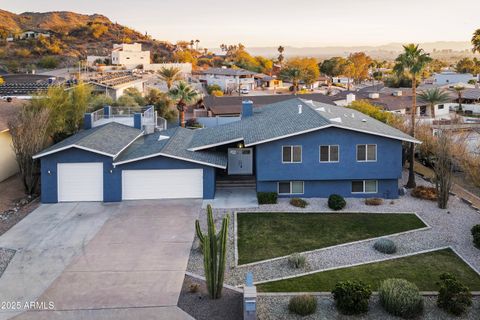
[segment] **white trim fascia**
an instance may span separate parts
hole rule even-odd
[[[162,156],[180,160],[190,162],[196,163],[208,166],[217,167],[217,168],[226,169],[226,166],[217,165],[200,161],[190,159],[171,155],[160,152],[158,153],[157,153],[145,156],[127,160],[113,163],[114,168],[115,167],[119,165],[127,163],[134,162],[150,158],[153,158],[158,156]]]
[[[328,124],[328,125],[318,127],[306,130],[293,133],[268,139],[263,140],[256,142],[248,144],[245,144],[246,147],[248,147],[273,141],[282,139],[307,133],[323,129],[333,126],[332,124]]]
[[[422,144],[422,142],[416,139],[410,139],[392,136],[390,135],[382,134],[366,130],[359,129],[341,126],[339,125],[332,124],[333,127],[341,128],[342,129],[360,132],[384,137],[402,141],[413,142],[413,143]]]
[[[115,154],[113,158],[115,159],[116,158],[125,150],[132,144],[140,137],[144,135],[145,133],[145,131],[142,131],[141,133],[130,142],[124,147],[116,154]]]
[[[9,131],[8,127],[7,129],[1,130],[0,133],[5,133]]]
[[[33,156],[32,155],[32,159],[36,159],[44,156],[62,151],[72,148],[76,148],[90,152],[107,156],[114,158],[114,155],[108,153],[95,150],[85,147],[73,144],[67,146],[50,151],[42,153],[37,154]]]
[[[227,144],[236,142],[243,141],[244,139],[242,136],[241,138],[231,139],[233,140],[223,141],[221,142],[208,145],[200,146],[201,147],[189,148],[186,150],[190,151],[198,151],[214,147]]]

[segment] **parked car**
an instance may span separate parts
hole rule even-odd
[[[243,89],[240,89],[240,93],[243,94],[249,94],[249,90],[245,88],[241,88]]]

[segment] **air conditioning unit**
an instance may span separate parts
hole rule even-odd
[[[398,97],[403,95],[403,92],[400,90],[396,91],[395,90],[392,94],[393,96],[397,96]]]
[[[379,93],[369,93],[368,97],[371,99],[379,99]]]

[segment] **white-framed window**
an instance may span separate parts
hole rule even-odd
[[[442,104],[441,104],[437,106],[438,108],[438,110],[443,110],[444,109],[444,105]]]
[[[301,163],[302,161],[302,146],[298,145],[292,145],[290,146],[282,146],[282,163]]]
[[[321,145],[319,148],[319,161],[322,162],[339,162],[339,145]]]
[[[282,195],[289,194],[303,194],[304,192],[304,182],[302,181],[280,181],[282,182],[278,182],[278,186],[277,188],[278,194]]]
[[[352,181],[352,193],[378,193],[378,181],[376,180],[355,180],[357,181]]]
[[[357,162],[373,162],[377,161],[377,145],[375,144],[361,144],[356,146],[356,154]]]

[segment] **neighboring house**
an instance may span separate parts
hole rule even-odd
[[[273,89],[282,88],[283,86],[283,82],[282,80],[275,77],[276,76],[271,76],[263,74],[256,74],[254,77],[256,81],[256,87],[261,87],[269,89]]]
[[[298,98],[292,98],[254,110],[252,101],[244,101],[242,105],[242,120],[211,128],[192,130],[179,127],[147,134],[140,129],[119,124],[114,122],[78,133],[34,156],[41,159],[42,202],[47,203],[70,201],[101,201],[110,202],[128,200],[178,198],[198,198],[211,199],[215,197],[216,180],[236,179],[240,174],[254,180],[257,192],[277,192],[280,197],[326,197],[334,193],[349,197],[374,197],[397,198],[402,169],[402,141],[419,142],[413,138],[391,127],[354,110]]]
[[[146,80],[129,72],[112,72],[100,77],[90,79],[89,83],[93,86],[93,91],[104,93],[110,97],[115,100],[122,96],[125,90],[131,88],[137,89],[140,93],[144,93]]]
[[[50,37],[50,31],[37,29],[39,30],[27,30],[21,33],[19,37],[19,38],[23,40],[30,39],[37,39],[41,37]]]
[[[240,116],[242,109],[242,101],[246,99],[246,97],[238,96],[226,96],[218,97],[209,95],[203,98],[203,105],[205,109],[211,117],[225,117]],[[249,96],[248,100],[252,101],[256,108],[293,98],[294,96],[290,94],[286,95],[274,94],[276,95],[267,95]],[[329,104],[333,104],[331,97],[321,94],[311,93],[313,94],[298,94],[296,97]]]
[[[183,76],[190,75],[192,72],[192,64],[190,63],[158,63],[154,64],[144,64],[143,69],[146,71],[152,71],[156,72],[164,68],[175,68],[179,69]]]
[[[95,66],[97,63],[97,61],[101,61],[100,64],[105,64],[105,62],[107,62],[111,63],[111,56],[101,56],[89,55],[86,60],[87,62],[87,66]]]
[[[226,92],[230,92],[237,91],[241,89],[253,90],[255,87],[255,81],[254,76],[256,73],[246,70],[242,69],[220,68],[210,68],[210,69],[202,71],[199,80],[207,85],[218,85],[222,90]]]
[[[353,82],[353,80],[347,77],[343,77],[339,76],[340,77],[332,77],[332,82],[333,84],[337,84],[348,85],[349,83],[352,84]]]
[[[19,168],[16,159],[15,154],[12,147],[12,138],[10,134],[8,126],[8,122],[13,118],[15,114],[18,110],[21,105],[21,102],[17,100],[13,100],[13,101],[9,103],[4,101],[0,101],[0,182],[3,181],[18,172]]]
[[[142,51],[142,43],[124,44],[114,44],[113,49],[111,53],[111,63],[114,65],[119,65],[124,66],[128,68],[135,68],[140,65],[150,64],[150,51]]]
[[[467,84],[470,80],[478,81],[478,76],[473,76],[472,74],[468,73],[459,73],[451,71],[444,71],[444,72],[433,74],[433,80],[434,78],[433,84],[442,86],[445,85],[460,83],[464,83]]]

